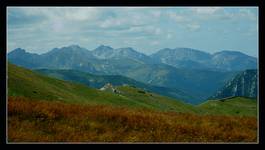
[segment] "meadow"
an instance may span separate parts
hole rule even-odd
[[[11,142],[257,142],[257,118],[249,116],[227,116],[205,115],[198,115],[190,113],[166,112],[141,108],[132,109],[127,107],[106,105],[72,104],[61,102],[38,100],[30,98],[9,96],[8,101],[8,141]]]

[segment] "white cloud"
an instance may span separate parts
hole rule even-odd
[[[100,27],[103,28],[127,28],[141,26],[147,25],[153,23],[154,23],[154,21],[151,16],[150,14],[144,14],[137,11],[131,12],[124,11],[124,9],[121,10],[116,12],[116,15],[113,17],[109,17],[104,20],[100,21],[98,21]],[[125,10],[127,10],[126,8]]]
[[[256,21],[258,16],[258,15],[251,11],[251,9],[242,8],[237,12],[233,12],[233,13],[226,11],[224,11],[223,18],[233,20],[237,20],[242,19],[247,20],[245,19],[252,21]]]
[[[192,7],[190,8],[194,13],[199,14],[208,15],[206,14],[211,15],[223,9],[224,8],[218,7]]]
[[[113,18],[105,20],[100,24],[100,27],[105,28],[117,27],[118,26],[124,25],[127,23],[122,19]]]
[[[163,32],[162,31],[160,28],[153,26],[138,26],[134,27],[131,27],[128,31],[128,32],[133,33],[145,33],[151,35],[159,35]]]
[[[81,7],[83,8],[77,8],[79,9],[74,8],[70,9],[70,12],[69,9],[66,10],[65,17],[70,20],[83,21],[90,21],[97,20],[100,14],[100,13],[99,9],[98,9],[91,7],[85,8]]]
[[[92,7],[83,7],[76,9],[78,8],[70,7],[21,7],[17,8],[14,8],[20,11],[27,16],[33,16],[44,17],[48,21],[52,20],[61,19],[67,21],[90,21],[98,19],[100,13],[99,9]]]
[[[169,12],[166,14],[170,17],[169,18],[177,22],[185,22],[190,20],[186,17],[182,15],[178,14],[175,12]]]

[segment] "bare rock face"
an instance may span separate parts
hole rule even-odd
[[[228,82],[227,83],[221,90],[217,91],[215,95],[211,98],[216,98],[216,99],[220,98],[224,98],[234,96],[241,96],[255,98],[257,97],[257,70],[247,70],[243,72],[234,77],[235,78]]]

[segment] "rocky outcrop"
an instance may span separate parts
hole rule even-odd
[[[112,92],[113,93],[120,94],[121,92],[115,88],[112,84],[108,83],[106,84],[101,88],[99,89],[102,91]]]
[[[217,99],[229,97],[234,96],[242,96],[246,97],[255,98],[257,97],[257,70],[247,70],[243,72],[242,72],[236,76],[224,86],[221,90],[217,91],[216,94],[210,99]]]

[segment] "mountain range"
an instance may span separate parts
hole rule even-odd
[[[189,48],[179,48],[171,49],[167,48],[161,50],[156,53],[151,55],[151,56],[155,61],[167,64],[173,66],[177,68],[201,69],[203,69],[221,71],[238,71],[248,69],[252,69],[257,67],[257,60],[255,57],[249,56],[243,53],[235,51],[228,51],[226,50],[214,53],[215,54],[210,54],[202,51]]]
[[[154,54],[148,56],[135,50],[132,48],[122,48],[114,49],[109,46],[102,45],[93,50],[88,50],[77,45],[71,45],[67,47],[55,48],[48,52],[43,54],[37,54],[29,53],[20,48],[14,50],[8,53],[8,59],[11,63],[31,69],[59,69],[80,71],[96,75],[115,75],[124,76],[135,80],[151,87],[160,87],[168,90],[170,94],[164,94],[176,98],[180,95],[187,98],[186,100],[191,103],[199,103],[211,96],[227,82],[238,73],[246,69],[257,69],[257,59],[239,52],[231,51],[223,51],[213,54],[209,54],[202,51],[188,48],[163,49]],[[120,81],[122,77],[116,79]],[[182,93],[190,93],[187,95]]]
[[[117,60],[124,61],[128,60],[128,63],[133,63],[135,67],[140,64],[164,64],[183,69],[209,70],[220,71],[240,71],[248,69],[253,69],[257,68],[257,58],[247,55],[243,53],[235,51],[222,51],[211,54],[202,51],[189,48],[180,48],[170,49],[168,48],[162,49],[155,53],[149,56],[139,52],[130,47],[124,48],[113,49],[112,47],[108,46],[101,45],[94,50],[90,51],[77,45],[71,45],[67,47],[55,48],[48,52],[40,55],[26,52],[24,49],[18,48],[10,52],[8,55],[10,61],[31,68],[52,67],[68,69],[73,68],[78,68],[82,70],[87,69],[96,72],[107,73],[112,71],[106,71],[106,67],[116,67]],[[133,66],[127,66],[129,70]],[[95,63],[99,63],[101,65],[95,65]]]

